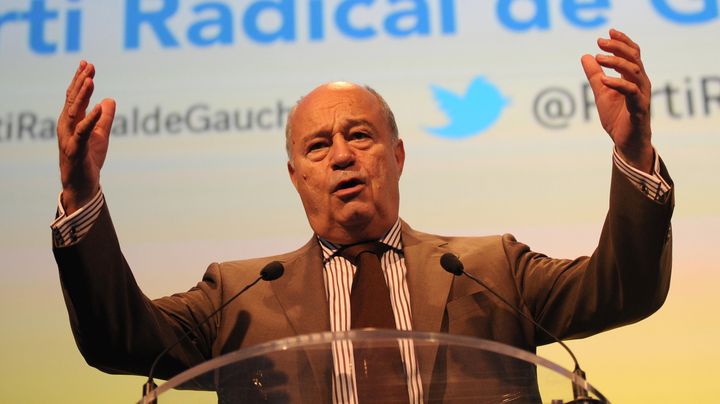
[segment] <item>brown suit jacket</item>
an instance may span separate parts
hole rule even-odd
[[[404,223],[402,235],[413,318],[414,331],[439,331],[494,340],[532,351],[538,346],[551,340],[484,289],[465,277],[455,277],[440,268],[439,258],[448,251],[460,256],[466,269],[562,339],[582,337],[642,319],[661,307],[669,287],[671,256],[670,218],[673,210],[672,195],[663,203],[648,200],[614,167],[609,211],[594,255],[573,260],[552,259],[532,251],[509,235],[485,237],[446,237],[417,232]],[[321,251],[314,237],[299,250],[278,256],[211,264],[199,284],[187,292],[151,301],[141,293],[121,252],[107,208],[87,235],[77,245],[54,250],[72,327],[78,346],[89,364],[109,373],[146,374],[154,357],[241,288],[254,280],[263,266],[276,259],[284,263],[285,275],[274,282],[260,282],[201,328],[192,340],[163,359],[156,375],[166,378],[215,356],[274,339],[329,330],[329,316],[322,275]],[[298,363],[298,374],[312,371],[319,383],[302,394],[303,400],[327,399],[328,358],[306,358]],[[432,371],[439,375],[451,368],[452,359],[433,354],[419,358],[423,381],[430,380]],[[441,388],[431,396],[440,397],[448,393]]]

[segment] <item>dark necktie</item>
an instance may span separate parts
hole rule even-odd
[[[389,291],[381,268],[380,257],[390,248],[385,244],[375,241],[348,246],[339,253],[357,267],[351,291],[351,329],[372,328],[396,329]],[[381,402],[388,403],[408,403],[408,393],[405,373],[397,345],[385,347],[354,348],[354,359],[359,403]]]

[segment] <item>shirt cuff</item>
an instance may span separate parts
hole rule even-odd
[[[668,192],[670,191],[671,187],[660,174],[660,160],[657,152],[654,152],[653,174],[648,174],[633,167],[624,160],[619,154],[616,149],[613,149],[613,161],[617,168],[644,194],[649,198],[655,201],[663,201]]]
[[[52,230],[54,247],[59,248],[72,246],[80,241],[89,231],[99,216],[104,203],[104,195],[100,189],[92,200],[82,207],[68,216],[66,214],[62,204],[62,192],[58,197],[58,203],[57,216],[50,226]]]

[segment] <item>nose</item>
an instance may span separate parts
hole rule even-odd
[[[352,166],[355,162],[355,156],[354,152],[345,138],[341,135],[336,135],[330,149],[330,157],[333,170],[340,170]]]

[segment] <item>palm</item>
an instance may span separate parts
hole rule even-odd
[[[99,179],[99,173],[104,163],[109,144],[109,137],[103,134],[109,133],[109,128],[101,128],[97,123],[91,131],[89,137],[84,143],[78,135],[67,136],[61,146],[61,152],[66,160],[73,166],[68,174],[71,174],[70,177],[85,176],[90,182],[97,182]],[[77,170],[81,172],[74,172]]]
[[[604,86],[596,100],[600,121],[603,127],[613,140],[615,144],[625,145],[633,136],[633,132],[637,126],[632,123],[631,115],[628,109],[625,96],[617,91]]]

